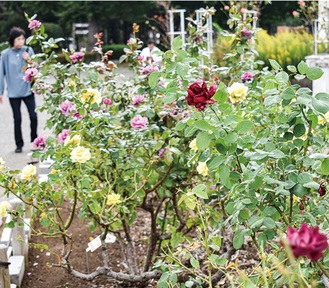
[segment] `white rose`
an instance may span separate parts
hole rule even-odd
[[[28,180],[32,178],[33,178],[34,175],[36,175],[36,167],[34,165],[30,164],[26,166],[22,169],[22,170],[20,178],[24,180]]]
[[[91,155],[90,150],[81,146],[77,146],[79,147],[74,148],[71,153],[70,152],[72,162],[84,163],[88,161],[91,157]]]
[[[245,99],[247,95],[248,89],[248,87],[241,83],[236,82],[231,85],[231,86],[227,88],[228,92],[230,95],[230,99],[232,103],[235,103]]]

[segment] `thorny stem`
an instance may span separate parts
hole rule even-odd
[[[65,225],[64,224],[64,229],[67,230],[70,226],[71,225],[74,218],[76,207],[77,205],[78,193],[76,189],[74,189],[74,200],[72,208],[71,213]]]
[[[326,277],[329,278],[329,273],[328,269],[326,269],[322,263],[318,261],[315,262]]]
[[[289,223],[293,222],[292,221],[293,204],[293,196],[294,196],[292,191],[290,191],[290,202],[289,217]]]

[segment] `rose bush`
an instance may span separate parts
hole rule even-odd
[[[316,80],[324,74],[320,69],[308,67],[304,62],[288,68],[289,74],[274,60],[270,60],[271,67],[250,71],[251,58],[242,57],[245,51],[249,53],[250,22],[243,20],[234,7],[234,13],[229,24],[236,29],[236,55],[230,55],[232,66],[224,69],[228,85],[218,81],[219,66],[200,64],[203,48],[195,26],[190,22],[191,37],[185,50],[180,38],[174,38],[171,50],[162,53],[163,67],[159,72],[154,66],[144,67],[138,56],[141,43],[137,38],[138,24],[133,26],[134,37],[130,39],[121,60],[129,62],[136,75],[130,81],[115,73],[115,68],[101,49],[101,34],[96,34],[97,45],[94,50],[100,53],[101,61],[86,64],[82,61],[71,61],[75,52],[64,51],[68,64],[57,63],[51,50],[57,40],[47,40],[41,25],[34,28],[35,34],[27,41],[31,43],[41,43],[44,54],[36,56],[34,60],[43,57],[33,89],[44,97],[43,109],[49,113],[47,125],[54,133],[54,137],[48,137],[42,151],[35,152],[34,156],[54,160],[47,182],[38,183],[34,165],[25,167],[17,178],[17,171],[2,170],[0,177],[2,187],[35,208],[33,221],[39,221],[43,228],[38,234],[55,237],[64,244],[62,249],[52,251],[60,259],[52,265],[65,269],[73,276],[88,280],[103,275],[142,286],[157,279],[157,287],[213,287],[220,285],[224,287],[317,287],[324,284],[328,275],[329,256],[326,241],[329,230],[326,213],[329,206],[325,193],[328,184],[324,179],[329,175],[328,138],[328,123],[319,121],[329,113],[329,95],[323,92],[313,96],[311,90],[290,82],[290,78]],[[91,235],[100,235],[103,266],[88,274],[74,269],[71,264],[75,235],[70,234],[73,218],[87,219]],[[126,267],[122,273],[114,272],[105,241],[109,232],[117,237]],[[143,240],[143,255],[136,254],[134,229],[141,218],[149,220],[148,238]],[[68,216],[64,217],[62,206],[67,199],[69,204]],[[12,225],[23,213],[21,208],[8,225]],[[250,262],[241,263],[246,258],[244,253],[249,253]]]

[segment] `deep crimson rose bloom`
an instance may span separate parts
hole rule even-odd
[[[326,193],[326,188],[324,187],[320,187],[318,190],[318,192],[320,196],[324,196]]]
[[[188,105],[197,107],[195,108],[200,111],[205,109],[207,105],[212,104],[216,102],[216,100],[212,99],[212,97],[216,92],[217,87],[216,84],[212,84],[209,88],[208,90],[207,85],[205,82],[199,83],[201,82],[195,82],[189,86],[188,91],[188,95],[186,98]]]
[[[290,246],[295,257],[304,256],[308,257],[311,261],[316,261],[322,257],[323,257],[323,251],[328,248],[328,239],[326,235],[319,232],[319,226],[312,227],[308,227],[307,223],[303,223],[298,231],[292,227],[288,227],[287,234],[287,239]]]

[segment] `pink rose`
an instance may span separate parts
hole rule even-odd
[[[292,13],[292,14],[294,17],[298,17],[299,15],[299,14],[295,9]]]
[[[143,61],[144,59],[144,57],[140,55],[139,55],[137,59],[140,61]]]
[[[103,104],[107,106],[110,105],[111,105],[112,101],[110,98],[106,98],[103,100]]]
[[[68,100],[66,100],[59,105],[59,109],[63,115],[68,116],[70,115],[71,111],[75,109],[75,105],[70,101]]]
[[[303,1],[299,1],[299,5],[303,7],[305,6],[305,2]]]
[[[31,30],[40,28],[41,24],[41,22],[37,20],[33,20],[29,23],[28,28]]]
[[[132,105],[134,105],[136,107],[141,103],[145,101],[145,96],[143,95],[135,95],[132,99]]]
[[[85,54],[86,53],[80,52],[74,52],[73,54],[69,56],[69,57],[72,62],[73,63],[80,62],[82,61]]]
[[[29,69],[26,69],[24,77],[23,75],[23,80],[26,82],[31,82],[34,78],[38,72],[39,71],[35,68],[28,68]]]
[[[246,71],[248,72],[244,72],[241,76],[241,80],[245,82],[253,79],[254,78],[254,74],[253,73]]]
[[[33,142],[34,147],[35,147],[40,150],[44,150],[47,145],[47,142],[46,141],[48,137],[46,136],[40,136],[36,138],[35,139]]]
[[[61,133],[58,134],[58,139],[60,143],[64,143],[64,142],[66,139],[70,134],[70,130],[68,129],[63,129]]]
[[[163,159],[164,157],[165,152],[170,150],[167,148],[163,148],[159,151],[158,155],[160,159]]]
[[[241,35],[245,37],[250,38],[251,36],[251,31],[245,28],[244,27],[241,31]]]
[[[130,122],[131,126],[136,129],[143,129],[147,128],[148,123],[148,119],[147,117],[143,117],[139,115],[135,116]]]
[[[227,11],[231,9],[230,8],[228,5],[225,5],[224,7],[225,8],[223,9]]]
[[[308,227],[307,223],[303,223],[298,231],[292,227],[288,227],[287,234],[287,239],[288,243],[291,247],[293,253],[296,258],[300,256],[305,256],[311,260],[316,261],[323,257],[323,251],[328,248],[328,239],[326,235],[319,232],[319,226],[312,227]]]
[[[141,74],[145,75],[149,74],[153,72],[158,72],[159,70],[160,69],[156,66],[149,65],[145,67],[140,71],[141,73]]]
[[[249,10],[245,8],[241,8],[240,11],[241,13],[245,13]]]

